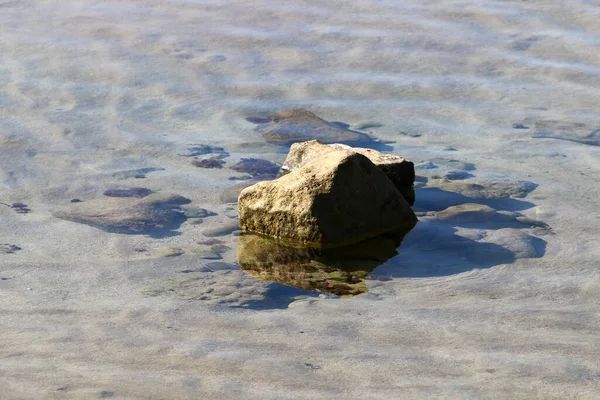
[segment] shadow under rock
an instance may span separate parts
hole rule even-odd
[[[470,227],[479,229],[482,237],[476,240],[460,235],[456,226],[447,222],[429,219],[420,222],[404,239],[398,255],[379,267],[372,273],[372,277],[435,277],[453,275],[476,269],[488,268],[502,264],[512,264],[517,258],[532,257],[544,257],[547,242],[539,238],[525,234],[509,237],[509,246],[512,250],[499,244],[485,241],[486,237],[484,232],[493,233],[507,227],[499,225],[498,221],[468,224]],[[519,250],[522,254],[514,252]],[[511,223],[510,228],[515,228]]]

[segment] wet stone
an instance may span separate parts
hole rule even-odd
[[[158,248],[155,253],[159,256],[164,257],[175,257],[184,254],[184,252],[181,248],[171,247],[165,247],[161,248]]]
[[[194,248],[190,249],[190,251],[195,254],[199,256],[200,258],[210,260],[217,260],[221,259],[221,255],[217,252],[209,248]]]
[[[155,193],[143,198],[125,197],[107,197],[91,200],[81,203],[72,203],[53,212],[54,216],[63,219],[92,226],[108,232],[136,234],[170,230],[178,228],[186,218],[181,211],[179,205],[189,203],[190,200],[178,195],[167,193]]]
[[[249,174],[252,177],[258,179],[273,179],[277,174],[281,166],[270,161],[262,159],[250,158],[242,158],[239,162],[229,168],[235,171]]]
[[[357,130],[363,130],[372,128],[376,128],[383,127],[384,125],[378,122],[374,121],[361,121],[356,124],[355,124],[353,128]]]
[[[524,125],[525,124],[518,123],[514,123],[512,126],[513,129],[529,129],[529,127]]]
[[[22,250],[22,248],[18,246],[10,244],[0,244],[0,254],[13,254],[17,252],[18,251]]]
[[[134,187],[132,188],[119,188],[107,189],[103,194],[109,197],[126,197],[143,198],[153,193],[153,191],[149,189],[140,187]]]
[[[426,162],[422,162],[415,165],[415,169],[418,169],[425,170],[438,168],[439,167],[432,162],[430,161],[424,161]]]
[[[145,178],[145,175],[152,172],[163,171],[165,170],[165,168],[147,167],[148,168],[143,168],[131,170],[121,171],[113,173],[112,176],[118,179],[139,178]]]
[[[324,143],[343,143],[351,145],[364,145],[370,147],[378,142],[366,134],[343,127],[338,124],[329,122],[320,118],[310,111],[303,109],[294,109],[279,112],[263,117],[253,117],[247,118],[247,121],[260,124],[255,130],[261,133],[266,142],[282,145],[290,145],[293,143],[316,139]]]
[[[541,240],[517,229],[507,228],[494,230],[488,232],[482,242],[493,243],[499,245],[513,253],[515,258],[519,259],[524,258],[532,258],[539,257],[543,254],[537,249],[535,244],[536,240],[542,242]]]
[[[564,140],[589,145],[600,146],[600,126],[576,122],[549,120],[541,120],[535,122],[534,129],[533,138],[543,138]]]
[[[207,229],[202,232],[203,235],[209,237],[215,237],[228,235],[235,231],[239,229],[239,225],[237,221],[235,222],[228,222],[221,225],[215,226],[217,227]]]
[[[481,222],[488,221],[496,215],[496,210],[488,206],[479,204],[469,203],[449,207],[446,209],[435,213],[435,217],[440,220],[446,221],[467,223],[472,222]]]
[[[221,159],[217,158],[210,158],[206,159],[196,159],[191,162],[194,166],[201,168],[208,168],[206,169],[218,168],[218,169],[222,168],[225,163],[225,161]]]
[[[474,175],[464,171],[450,171],[444,175],[444,178],[450,180],[461,180],[468,179],[474,177]]]
[[[199,218],[188,218],[187,223],[191,224],[192,225],[196,225],[203,224],[203,219]]]
[[[191,206],[186,206],[188,207],[182,207],[184,215],[188,218],[205,218],[205,217],[217,215],[217,214],[213,212],[203,208]]]
[[[224,203],[237,203],[239,195],[240,195],[241,191],[247,187],[252,186],[259,181],[253,180],[248,180],[250,181],[245,181],[238,184],[230,187],[223,190],[219,196],[219,199]]]
[[[228,246],[223,244],[217,244],[212,246],[211,245],[210,249],[215,252],[221,254],[231,250],[231,247]]]
[[[539,185],[528,181],[489,180],[479,181],[475,183],[452,181],[445,179],[430,179],[427,184],[427,187],[433,187],[452,192],[458,193],[473,199],[503,199],[511,197],[521,198],[525,197]]]
[[[220,158],[224,158],[230,155],[225,151],[223,147],[219,147],[202,144],[192,144],[187,147],[187,152],[183,154],[179,154],[180,156],[189,157],[193,157],[207,155],[216,155]]]

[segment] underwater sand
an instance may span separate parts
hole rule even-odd
[[[0,399],[210,399],[354,399],[493,398],[600,399],[600,120],[600,6],[591,1],[318,1],[101,1],[4,0],[0,2],[0,203],[0,311]],[[524,198],[483,202],[508,215],[516,212],[549,228],[498,222],[469,226],[424,219],[405,239],[397,254],[370,274],[367,293],[346,299],[255,279],[236,267],[235,204],[222,202],[222,191],[240,183],[227,178],[245,175],[229,168],[243,158],[260,158],[281,164],[288,150],[267,143],[247,117],[291,108],[305,108],[325,119],[354,125],[383,125],[363,130],[391,144],[392,152],[414,161],[421,184],[451,172],[463,182],[528,181],[539,186]],[[135,187],[178,194],[217,214],[160,235],[110,233],[53,216],[52,211],[77,199],[83,202],[102,197],[107,189]],[[463,198],[419,184],[415,209],[425,214],[463,202]],[[186,154],[193,143],[221,147],[230,154],[222,168],[198,168]],[[203,244],[223,225],[227,234],[217,237],[228,247],[218,260],[201,258],[211,245]],[[166,257],[166,248],[181,249],[182,255]],[[30,212],[20,212],[12,203],[26,203]]]

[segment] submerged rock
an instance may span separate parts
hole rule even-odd
[[[156,253],[158,256],[165,257],[175,257],[184,254],[184,252],[181,248],[171,247],[164,247],[156,249]]]
[[[188,157],[193,157],[207,155],[213,155],[219,158],[224,158],[229,156],[229,153],[225,151],[223,147],[219,147],[211,146],[203,144],[190,144],[187,148],[187,153],[178,155]]]
[[[238,262],[242,270],[258,279],[275,282],[307,290],[315,290],[342,296],[352,296],[367,293],[366,277],[377,267],[392,257],[398,254],[397,249],[401,242],[403,235],[383,236],[371,239],[349,246],[334,249],[294,248],[285,246],[267,238],[251,234],[245,234],[240,237],[240,244],[238,248]]]
[[[222,202],[227,203],[237,203],[239,195],[240,195],[241,191],[247,187],[254,185],[258,181],[254,180],[248,180],[227,188],[220,193],[219,198]]]
[[[196,159],[191,162],[194,166],[201,168],[218,168],[218,169],[222,168],[225,163],[226,162],[219,158],[207,158],[205,159]]]
[[[427,187],[433,187],[452,192],[458,193],[464,196],[474,199],[503,199],[511,197],[521,198],[525,197],[539,185],[532,182],[528,181],[489,180],[478,181],[478,183],[457,182],[445,179],[430,179],[427,183]]]
[[[132,188],[118,188],[110,189],[106,190],[103,194],[109,197],[129,197],[142,198],[147,196],[153,193],[153,191],[149,189],[145,188],[137,187]]]
[[[435,217],[440,220],[465,223],[476,222],[481,222],[488,221],[496,215],[496,210],[486,205],[469,203],[449,207],[444,210],[435,213]]]
[[[533,138],[546,138],[557,139],[581,143],[588,145],[600,146],[600,126],[591,126],[584,123],[570,122],[551,120],[541,120],[535,122]]]
[[[410,161],[402,157],[396,155],[383,153],[372,149],[360,148],[355,148],[342,144],[337,143],[328,145],[315,140],[293,144],[281,168],[282,172],[287,173],[299,169],[316,158],[333,151],[344,150],[361,154],[365,156],[374,164],[383,171],[405,198],[410,205],[414,204],[415,199],[412,187],[415,180],[415,175],[414,164]]]
[[[290,173],[275,180],[260,182],[242,191],[238,201],[240,224],[243,231],[255,232],[279,239],[294,246],[301,246],[322,248],[337,247],[353,243],[391,231],[408,231],[416,224],[417,218],[406,201],[388,177],[364,155],[343,148],[323,154]]]
[[[22,248],[18,246],[10,244],[0,244],[0,254],[13,254],[17,252],[18,251],[22,250]]]
[[[320,118],[310,111],[302,109],[293,109],[275,113],[264,118],[250,117],[246,119],[250,122],[261,124],[256,129],[264,137],[267,142],[283,145],[289,145],[293,143],[316,139],[324,143],[343,143],[351,145],[365,145],[378,143],[367,134],[345,128],[338,123],[329,122]]]
[[[281,166],[270,161],[262,159],[250,158],[242,158],[239,162],[229,168],[236,171],[249,174],[252,178],[259,179],[273,179],[277,174]]]
[[[80,203],[73,203],[54,211],[53,215],[59,218],[89,225],[108,232],[121,233],[149,233],[157,231],[175,229],[186,219],[178,205],[189,203],[191,201],[179,195],[167,193],[155,193],[143,198],[121,197],[110,197],[95,199]]]

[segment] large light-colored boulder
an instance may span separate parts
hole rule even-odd
[[[297,247],[315,247],[320,248],[337,247],[353,243],[388,232],[410,230],[418,220],[409,205],[383,171],[372,163],[366,156],[346,149],[337,149],[314,159],[290,173],[272,181],[260,182],[243,190],[238,201],[240,226],[242,230],[259,233],[279,239],[285,243]]]
[[[341,149],[358,153],[365,156],[384,172],[409,203],[411,206],[414,202],[414,190],[412,190],[412,186],[415,180],[415,174],[414,163],[402,157],[395,155],[381,152],[373,149],[352,147],[347,145],[338,143],[330,144],[324,144],[317,140],[312,140],[293,144],[281,168],[283,173],[288,173],[302,167],[312,160],[325,154],[332,151],[336,151]]]

